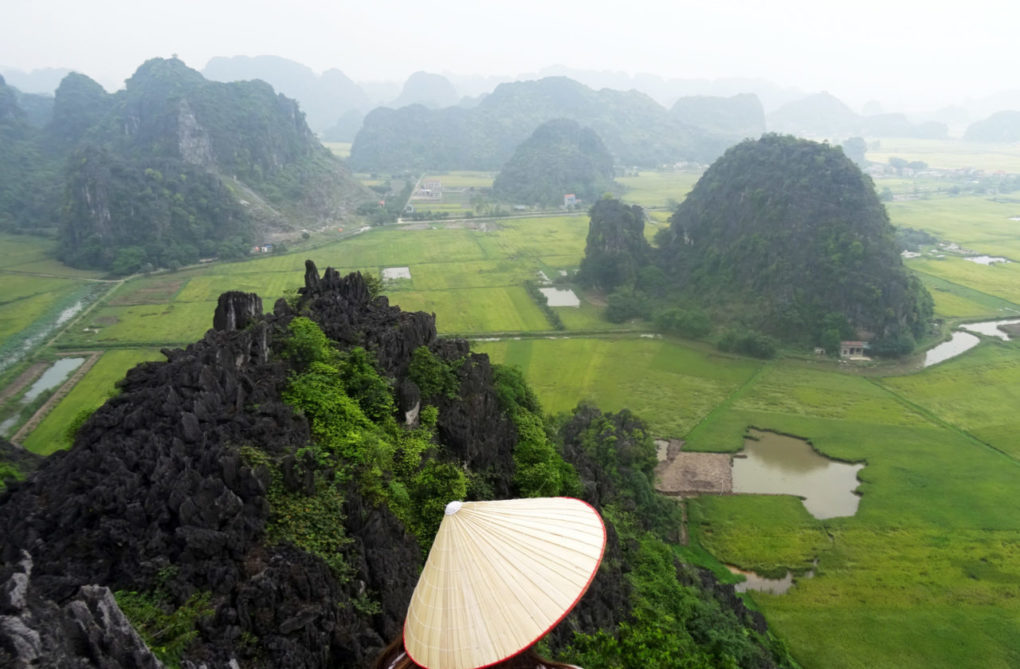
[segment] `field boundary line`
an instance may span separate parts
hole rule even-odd
[[[724,410],[729,410],[735,401],[744,395],[750,387],[766,369],[771,368],[771,362],[766,361],[757,368],[754,373],[747,378],[744,382],[711,410],[696,424],[686,433],[689,435],[709,421],[717,414]]]
[[[949,422],[928,409],[903,396],[894,390],[882,384],[878,380],[867,377],[863,377],[872,384],[886,392],[904,406],[917,412],[927,420],[937,426],[956,433],[974,443],[1008,459],[1012,464],[1020,466],[1020,459],[1013,455],[993,445],[978,438],[965,429]]]
[[[36,362],[32,364],[0,392],[0,405],[2,405],[12,397],[41,376],[50,363],[44,362]]]
[[[10,442],[16,446],[23,448],[21,441],[31,433],[57,404],[71,391],[90,369],[97,363],[104,351],[82,351],[90,356],[71,376],[68,380],[63,383],[16,433],[11,437]]]

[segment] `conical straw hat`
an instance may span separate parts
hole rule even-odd
[[[502,661],[529,647],[558,623],[581,598],[596,573],[605,547],[605,528],[597,511],[581,500],[560,497],[450,503],[412,597],[404,627],[404,646],[409,658],[426,669],[476,669]]]

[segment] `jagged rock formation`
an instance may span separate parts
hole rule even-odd
[[[435,442],[429,456],[470,475],[473,494],[512,497],[519,429],[486,356],[471,353],[465,341],[437,339],[434,316],[403,312],[373,294],[360,274],[343,277],[330,268],[322,276],[309,261],[301,296],[293,302],[281,300],[265,315],[255,294],[227,293],[219,301],[212,330],[185,350],[165,350],[167,361],[139,364],[120,384],[121,391],[82,425],[71,450],[48,457],[34,474],[0,493],[0,583],[4,583],[0,628],[0,660],[37,657],[56,666],[156,666],[125,627],[110,594],[138,593],[166,613],[184,610],[199,596],[209,609],[195,614],[193,638],[183,649],[182,666],[362,667],[400,628],[422,559],[422,548],[393,509],[379,498],[380,488],[362,486],[323,466],[309,451],[316,428],[312,418],[283,401],[297,374],[331,368],[295,361],[287,352],[294,325],[310,318],[342,359],[363,347],[397,399],[391,419],[427,401],[435,410]],[[584,498],[632,513],[651,498],[630,488],[636,479],[649,491],[654,448],[639,422],[626,414],[606,415],[591,407],[576,415],[565,432],[564,452],[576,462]],[[610,543],[603,571],[581,604],[551,640],[557,650],[572,642],[574,632],[614,634],[631,615],[629,601],[638,590],[626,575],[630,558],[641,551],[637,541],[621,541],[610,525]],[[341,570],[320,553],[274,534],[290,520],[282,511],[317,504],[323,482],[342,495],[342,508],[314,519],[319,532],[342,524]],[[684,637],[690,651],[721,658],[705,630],[755,622],[726,588],[721,597],[690,588],[681,591],[698,613]],[[758,631],[736,634],[740,647],[725,654],[744,666],[771,667],[784,662]],[[454,378],[451,391],[421,390],[410,377],[422,349]],[[677,582],[698,583],[698,573],[675,562],[666,569]],[[653,514],[641,523],[662,523],[663,514]],[[298,507],[276,507],[287,499],[296,500]],[[29,581],[26,550],[33,562]]]
[[[122,612],[108,588],[91,585],[83,585],[66,604],[60,605],[38,594],[32,582],[33,561],[28,551],[23,551],[17,563],[0,568],[0,666],[21,669],[33,667],[60,667],[69,669],[99,666],[114,669],[161,669],[164,665],[157,660]]]

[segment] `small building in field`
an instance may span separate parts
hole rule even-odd
[[[564,194],[564,202],[563,206],[566,208],[572,208],[577,206],[578,202],[576,194]]]
[[[866,352],[870,347],[870,342],[859,340],[846,340],[840,342],[840,358],[845,359],[867,359]]]

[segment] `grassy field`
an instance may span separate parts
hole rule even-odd
[[[387,267],[409,267],[412,279],[391,284],[387,294],[394,305],[436,313],[439,332],[499,337],[497,341],[475,341],[472,349],[522,369],[548,412],[565,412],[587,399],[610,411],[628,408],[648,421],[655,435],[685,438],[691,450],[737,451],[749,425],[802,436],[827,456],[866,463],[859,476],[861,503],[856,516],[818,521],[807,515],[798,499],[783,497],[730,496],[689,501],[693,556],[709,551],[719,560],[766,573],[803,572],[817,560],[814,578],[801,578],[787,596],[749,595],[804,667],[1020,667],[1020,474],[1020,418],[1020,345],[989,342],[962,357],[915,375],[888,377],[850,374],[835,364],[789,359],[765,362],[723,355],[704,345],[671,338],[644,338],[601,319],[600,296],[587,294],[579,309],[558,308],[567,331],[555,332],[522,286],[525,280],[576,269],[583,255],[588,219],[583,215],[381,228],[298,252],[129,280],[57,342],[60,347],[110,349],[25,443],[43,453],[63,447],[63,426],[82,410],[98,407],[127,369],[141,360],[159,359],[158,347],[195,341],[211,326],[215,300],[225,290],[257,291],[269,311],[276,298],[292,294],[302,280],[305,257],[319,266],[376,273]],[[1019,204],[974,197],[934,197],[891,204],[893,224],[921,228],[976,251],[1020,258]],[[1020,307],[1020,263],[988,267],[951,257],[908,261],[932,291],[939,317],[969,319],[1008,314]],[[54,309],[67,285],[97,276],[61,268],[51,256],[52,241],[0,236],[0,326]],[[657,208],[683,198],[699,175],[680,172],[647,172],[619,180],[629,187],[625,200]],[[973,148],[954,143],[882,140],[883,151],[912,160],[969,162]],[[452,189],[491,185],[491,173],[430,174]],[[647,237],[667,224],[668,211],[652,211]],[[1011,165],[1009,147],[991,157],[991,164]],[[26,267],[45,275],[27,278]]]
[[[657,436],[680,437],[700,421],[717,405],[755,373],[762,364],[689,347],[670,339],[618,338],[549,338],[475,343],[472,349],[489,354],[494,362],[517,366],[524,372],[547,412],[556,413],[572,410],[580,401],[590,400],[606,410],[616,411],[627,407],[649,422]]]
[[[342,158],[348,158],[350,154],[352,142],[323,142],[323,145],[331,151],[335,156]]]
[[[0,233],[0,348],[23,331],[48,319],[73,302],[77,295],[82,292],[83,282],[89,283],[99,277],[100,273],[77,270],[64,266],[53,257],[56,244],[54,240],[38,237]]]
[[[915,264],[908,263],[917,273],[928,289],[934,300],[935,313],[938,317],[958,319],[991,318],[1009,316],[1020,313],[1020,305],[932,275],[921,272]]]
[[[143,361],[164,359],[157,349],[124,349],[107,351],[73,389],[28,437],[23,445],[29,450],[44,455],[71,446],[66,437],[67,426],[80,412],[94,410],[103,404],[109,396],[116,391],[115,385],[118,380],[122,379],[128,370]]]
[[[990,171],[1020,172],[1020,143],[1010,144],[989,144],[972,142],[956,139],[941,139],[881,138],[879,149],[869,149],[865,157],[870,161],[886,163],[890,157],[899,157],[909,161],[925,161],[930,167],[944,169],[975,168]]]
[[[923,373],[904,377],[882,379],[881,384],[905,397],[926,411],[1020,460],[1020,415],[1014,409],[1020,406],[1020,342],[991,342],[968,354],[929,369]]]
[[[955,257],[947,257],[943,259],[919,258],[909,260],[907,266],[924,274],[937,277],[1013,304],[1020,304],[1020,263],[999,263],[984,265]]]
[[[719,560],[757,571],[804,570],[813,558],[819,560],[814,579],[800,579],[787,595],[750,595],[805,667],[1015,666],[1020,635],[1020,508],[1012,500],[1020,480],[1020,464],[974,439],[952,422],[958,416],[930,398],[929,386],[949,388],[948,377],[940,382],[941,370],[881,382],[777,364],[767,368],[690,434],[689,446],[718,450],[734,450],[748,424],[806,437],[825,455],[868,463],[859,474],[861,502],[857,516],[816,521],[805,516],[799,503],[782,503],[780,498],[741,497],[697,500],[691,503],[692,532]],[[957,378],[955,393],[977,395],[974,406],[984,403],[985,411],[966,413],[978,434],[1017,401],[1009,392],[993,397],[988,375]],[[1013,363],[999,360],[1002,375],[1010,379]]]
[[[1020,260],[1020,221],[1010,220],[1020,216],[1020,193],[995,199],[974,196],[962,197],[944,197],[888,203],[887,207],[892,222],[898,226],[923,229],[944,240],[951,241],[976,252]]]
[[[669,171],[641,171],[639,176],[617,177],[616,181],[626,188],[621,199],[629,204],[637,204],[645,207],[666,208],[671,201],[681,202],[700,177],[702,173],[687,171],[673,170]]]

